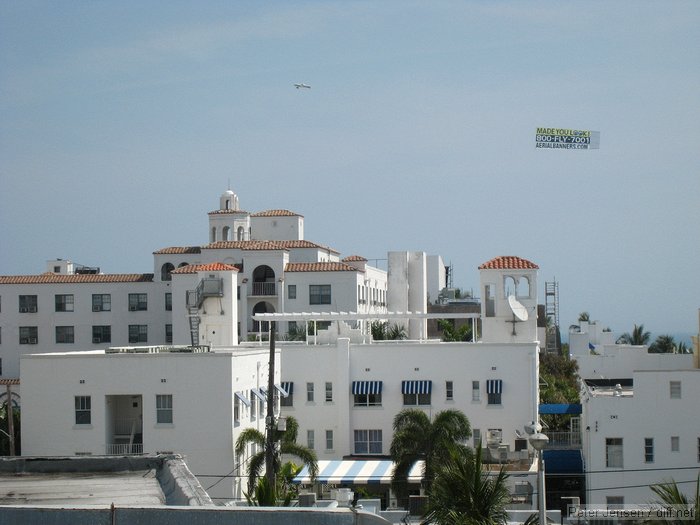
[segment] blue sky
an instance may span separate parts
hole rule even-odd
[[[0,1],[0,274],[41,273],[47,260],[58,257],[116,272],[152,272],[152,251],[167,246],[204,244],[207,240],[207,215],[229,183],[246,211],[287,208],[306,216],[306,238],[335,248],[345,255],[385,258],[387,250],[419,250],[441,255],[454,266],[455,286],[478,290],[478,265],[497,255],[519,255],[540,264],[540,295],[546,280],[560,281],[561,324],[568,327],[583,310],[617,332],[630,331],[635,322],[656,333],[696,332],[700,298],[700,124],[700,2],[482,2],[338,1],[318,2]],[[599,151],[535,150],[535,128],[541,126],[601,131]],[[311,90],[295,90],[294,82],[311,84]]]

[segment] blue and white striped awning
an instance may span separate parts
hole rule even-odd
[[[432,389],[432,380],[403,380],[402,383],[402,394],[430,394]]]
[[[284,389],[287,393],[287,395],[293,395],[294,383],[290,381],[286,382],[284,380],[281,384],[282,389]],[[283,396],[286,397],[288,396]]]
[[[264,393],[262,388],[258,389],[257,388],[253,388],[252,390],[251,388],[251,392],[263,402],[266,402],[266,398],[265,393]]]
[[[246,407],[250,407],[250,401],[240,392],[235,392],[235,397],[239,399]]]
[[[363,394],[381,394],[383,381],[352,381],[352,395]]]
[[[319,474],[314,482],[322,484],[341,484],[354,485],[377,484],[390,484],[395,464],[389,460],[318,460]],[[409,483],[421,483],[424,461],[417,461],[410,470],[408,478]],[[293,483],[297,484],[308,485],[312,483],[307,466],[294,478]]]
[[[274,384],[275,389],[283,396],[281,397],[288,397],[289,393],[288,392],[283,386],[278,384]]]
[[[502,380],[498,379],[491,379],[486,381],[487,390],[487,394],[502,394]]]

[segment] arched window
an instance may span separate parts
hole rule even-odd
[[[507,298],[512,295],[515,296],[517,288],[516,282],[514,277],[510,276],[504,276],[504,298]]]
[[[241,226],[239,226],[237,230],[237,240],[239,241],[243,241],[244,239],[244,228]]]
[[[253,272],[253,295],[262,296],[260,295],[272,296],[276,295],[275,285],[276,287],[275,278],[275,274],[273,269],[266,265],[260,265]]]
[[[212,227],[210,237],[210,242],[216,242],[216,228],[214,227]]]
[[[230,228],[227,226],[226,225],[223,229],[222,234],[222,239],[223,241],[227,241],[231,240],[230,237]]]
[[[528,277],[522,276],[519,280],[517,286],[517,297],[528,298],[530,297],[530,282]]]
[[[264,313],[274,313],[275,309],[273,305],[267,302],[262,301],[253,306],[253,314]],[[265,332],[269,330],[269,322],[266,321],[262,322],[257,321],[253,321],[253,331],[256,332],[260,331]]]
[[[169,262],[167,262],[161,266],[161,281],[171,281],[172,277],[170,273],[171,272],[175,269],[174,265]]]

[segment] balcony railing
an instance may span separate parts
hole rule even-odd
[[[546,448],[553,449],[581,449],[581,434],[578,432],[570,432],[566,431],[560,432],[546,432],[546,434],[550,438]]]
[[[252,282],[252,296],[276,296],[276,282]]]
[[[143,444],[112,444],[108,443],[106,446],[106,455],[139,455],[143,454]]]

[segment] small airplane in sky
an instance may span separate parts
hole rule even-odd
[[[296,89],[304,88],[309,89],[311,88],[311,86],[303,83],[295,83],[294,85]]]

